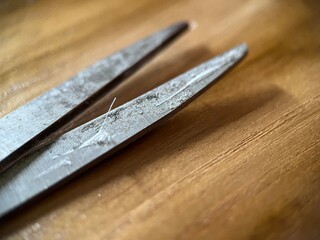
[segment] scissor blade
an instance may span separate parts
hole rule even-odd
[[[205,63],[182,75],[107,113],[89,122],[62,135],[53,143],[40,151],[36,152],[19,162],[13,167],[9,169],[1,176],[0,183],[0,216],[4,215],[22,205],[62,183],[113,153],[139,137],[165,119],[175,113],[179,110],[215,81],[223,74],[243,58],[246,53],[247,49],[246,45],[241,45]]]
[[[188,28],[188,23],[182,22],[171,26],[144,39],[98,62],[87,69],[81,72],[74,77],[23,106],[11,113],[0,119],[0,173],[37,146],[47,143],[62,133],[59,130],[87,108],[109,90],[130,74],[131,74],[164,47]]]

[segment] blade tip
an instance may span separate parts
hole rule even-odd
[[[248,51],[248,47],[246,43],[242,43],[224,53],[223,56],[226,57],[227,60],[228,58],[228,62],[231,63],[235,64],[240,61],[247,55]]]
[[[172,26],[176,31],[180,32],[183,32],[189,29],[190,27],[190,22],[186,20],[181,20],[183,21],[179,21],[172,25],[174,26]]]
[[[245,43],[241,43],[243,44],[240,44],[233,49],[235,56],[239,59],[241,59],[247,55],[249,49],[247,44]]]

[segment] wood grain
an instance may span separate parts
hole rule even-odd
[[[85,67],[105,56],[160,28],[179,20],[187,19],[195,22],[197,26],[163,53],[99,103],[91,112],[81,119],[79,123],[95,116],[108,109],[111,100],[116,95],[118,105],[148,90],[238,43],[247,42],[251,50],[248,58],[216,85],[165,124],[117,154],[21,212],[1,222],[0,233],[3,237],[13,239],[320,239],[320,103],[319,99],[320,89],[319,75],[320,71],[320,4],[318,0],[165,0],[159,1],[131,0],[56,0],[52,1],[2,0],[0,6],[0,89],[0,110],[2,116],[54,86],[64,81]]]

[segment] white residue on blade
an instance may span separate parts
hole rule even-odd
[[[94,136],[90,138],[86,141],[81,144],[78,148],[69,150],[60,155],[57,155],[53,157],[53,159],[57,159],[68,155],[72,153],[78,149],[84,148],[91,145],[97,144],[102,145],[106,143],[111,141],[111,136],[107,133],[103,132],[103,130],[106,124],[107,116],[105,116],[105,118],[99,130]],[[110,106],[107,113],[111,111],[112,107],[114,104],[116,100],[116,98],[114,98],[113,101]],[[43,173],[38,176],[39,177],[41,176],[45,173]],[[68,160],[67,160],[70,164],[71,166],[71,162]],[[57,168],[55,168],[51,170],[55,170]],[[55,166],[55,165],[51,167],[51,168]]]
[[[82,144],[80,145],[79,149],[95,144],[104,144],[111,141],[111,137],[108,133],[104,132],[103,131],[103,130],[105,127],[107,121],[107,115],[105,115],[105,117],[100,129],[99,130],[95,135],[86,141]],[[116,100],[116,98],[114,98],[107,112],[108,113],[110,112]]]

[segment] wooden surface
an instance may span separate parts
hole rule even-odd
[[[159,1],[143,0],[57,0],[53,1],[3,0],[0,5],[0,89],[0,110],[2,116],[54,86],[64,81],[85,67],[105,56],[160,28],[164,27],[178,20],[188,19],[194,21],[194,29],[183,37],[100,103],[90,115],[91,117],[107,110],[112,99],[116,95],[118,105],[148,90],[238,43],[247,42],[250,48],[250,53],[246,60],[227,75],[216,85],[165,124],[125,149],[31,206],[0,223],[0,235],[14,239],[270,239],[320,239],[320,100],[320,43],[320,4],[318,0],[163,0]]]

